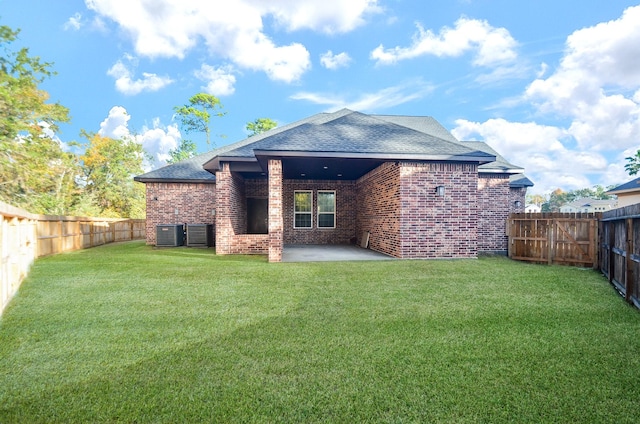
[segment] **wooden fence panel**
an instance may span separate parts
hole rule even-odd
[[[604,213],[600,225],[600,229],[602,236],[600,240],[600,270],[624,297],[629,302],[640,308],[640,203]]]
[[[514,213],[509,216],[507,226],[507,234],[509,238],[509,257],[518,260],[539,263],[572,265],[586,267],[597,267],[598,261],[598,219],[601,214],[585,214],[539,213],[535,214],[527,213]]]
[[[18,289],[34,260],[38,257],[92,247],[116,241],[145,239],[145,219],[130,220],[99,218],[85,218],[62,216],[36,215],[0,202],[0,314]]]

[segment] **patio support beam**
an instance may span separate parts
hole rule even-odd
[[[268,164],[269,203],[268,221],[269,233],[269,262],[281,262],[283,249],[283,174],[282,161],[279,159],[269,159]]]

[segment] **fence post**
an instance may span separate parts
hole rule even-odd
[[[626,233],[626,247],[625,264],[626,262],[625,271],[625,298],[627,302],[631,303],[631,299],[633,292],[633,271],[634,267],[632,259],[632,253],[634,252],[633,227],[633,218],[627,218],[625,227]]]
[[[553,257],[554,245],[553,247],[555,237],[554,236],[556,228],[556,223],[555,219],[550,219],[548,222],[548,236],[547,240],[548,246],[547,245],[548,255],[547,261],[550,266],[553,262]]]

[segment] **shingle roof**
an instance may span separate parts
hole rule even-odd
[[[333,119],[304,123],[289,130],[267,136],[256,142],[225,153],[223,157],[242,157],[251,158],[255,157],[255,151],[350,153],[400,155],[451,156],[475,156],[479,158],[493,159],[492,155],[476,149],[423,132],[372,116],[356,112],[342,110],[340,116]]]
[[[522,173],[518,173],[520,174],[514,174],[510,176],[509,181],[509,186],[512,188],[519,188],[530,187],[534,186],[534,183]]]
[[[180,182],[190,182],[215,183],[215,175],[207,171],[203,168],[203,164],[207,162],[218,154],[216,149],[212,151],[198,155],[192,158],[168,165],[135,177],[134,180],[140,182],[161,182],[165,181]]]
[[[267,152],[329,152],[337,154],[347,154],[358,153],[364,155],[411,155],[425,157],[454,157],[477,158],[480,163],[480,170],[487,172],[521,172],[522,169],[511,164],[484,142],[460,142],[432,117],[420,116],[368,115],[346,109],[331,113],[320,113],[248,138],[177,163],[165,166],[133,178],[141,182],[196,182],[215,183],[215,175],[204,169],[205,165],[219,159],[255,160],[256,151]],[[522,186],[534,185],[523,175],[525,181]]]
[[[622,192],[636,191],[640,191],[640,177],[607,191],[607,193],[614,194]]]

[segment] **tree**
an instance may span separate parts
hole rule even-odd
[[[197,132],[205,132],[207,145],[211,145],[210,128],[210,121],[212,116],[222,117],[227,113],[223,112],[214,112],[223,108],[219,99],[212,95],[204,93],[198,93],[191,97],[187,105],[174,108],[184,130],[188,133],[196,131]]]
[[[81,157],[84,174],[84,188],[87,194],[95,199],[101,216],[110,217],[145,218],[145,193],[144,184],[133,181],[133,177],[143,172],[143,162],[147,155],[140,144],[131,139],[124,139],[118,140],[83,131],[82,135],[88,140],[85,151]]]
[[[66,151],[60,142],[52,136],[58,128],[58,122],[69,122],[68,109],[57,103],[53,104],[47,103],[49,96],[47,92],[38,88],[39,84],[55,74],[51,69],[52,63],[43,62],[37,57],[30,57],[27,47],[14,51],[10,47],[17,39],[19,33],[6,26],[0,26],[0,144],[0,199],[37,213],[65,213],[71,205],[73,192],[76,188],[74,181],[79,171],[74,156]]]
[[[626,159],[628,163],[625,166],[625,170],[630,174],[628,175],[633,176],[639,173],[640,171],[640,150],[638,150],[634,156],[627,157]]]
[[[250,132],[249,137],[262,133],[276,127],[278,123],[269,118],[259,118],[251,122],[247,123],[246,128]]]
[[[190,158],[196,156],[197,152],[196,144],[190,140],[182,139],[178,147],[169,151],[170,159],[166,162],[170,164],[179,162]]]
[[[614,187],[612,186],[606,188],[599,185],[597,185],[592,188],[584,188],[566,192],[559,188],[553,191],[549,196],[549,200],[543,204],[541,208],[543,212],[555,212],[559,211],[561,206],[579,199],[586,198],[598,199],[603,200],[610,199],[614,196],[606,195],[606,191]]]
[[[534,205],[541,206],[544,202],[545,204],[546,199],[543,195],[537,194],[533,194],[531,195],[527,194],[527,203],[532,204],[536,204]]]

